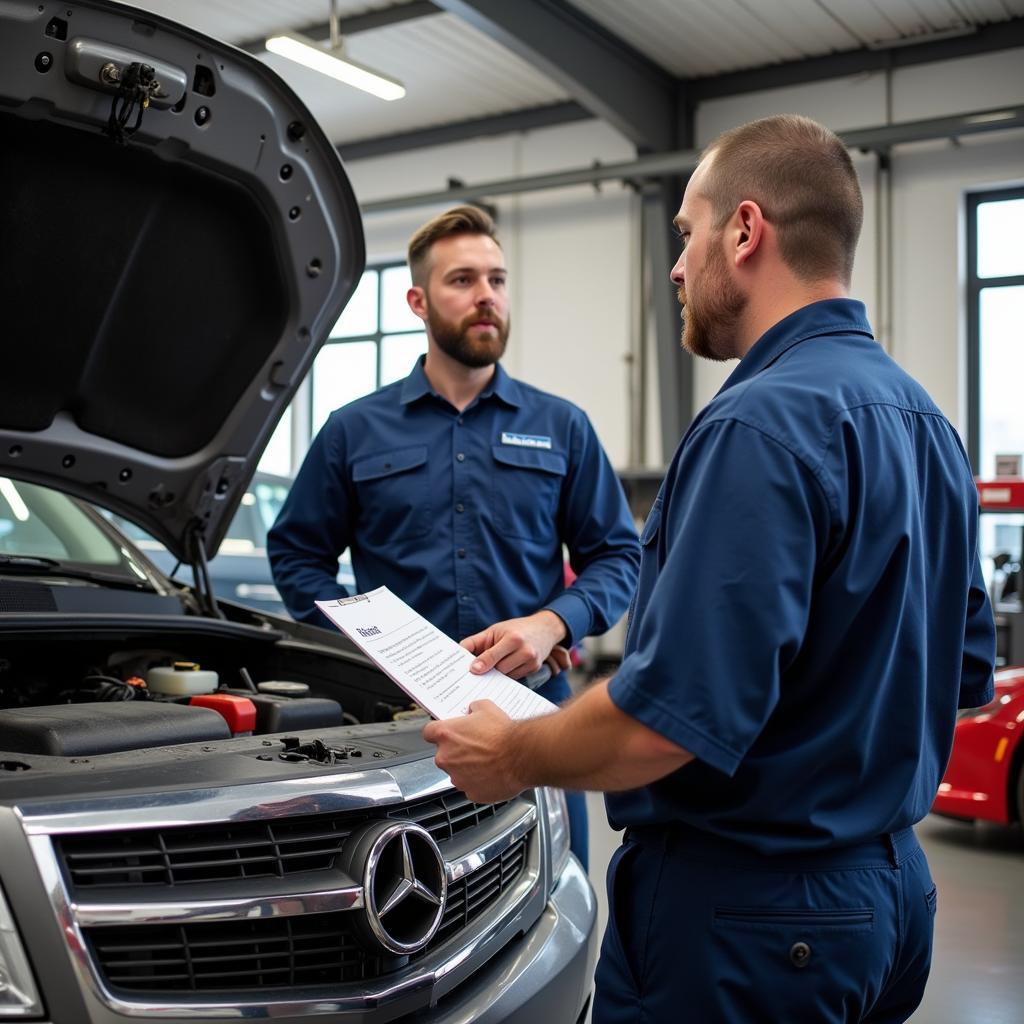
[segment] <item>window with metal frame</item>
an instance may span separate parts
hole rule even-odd
[[[968,450],[976,474],[985,478],[994,475],[996,454],[1024,453],[1024,251],[1018,242],[1024,230],[1024,186],[967,194]]]
[[[426,337],[422,322],[408,307],[405,296],[412,283],[408,268],[403,262],[371,267],[366,270],[355,293],[316,359],[311,375],[310,436],[314,436],[334,409],[408,375],[417,357],[426,351]]]
[[[406,376],[419,356],[426,352],[427,343],[422,321],[410,311],[405,296],[412,282],[406,263],[393,262],[370,266],[365,271],[355,292],[316,358],[305,386],[309,388],[308,414],[296,423],[289,410],[283,417],[268,445],[260,465],[265,470],[290,475],[297,470],[298,465],[291,465],[292,431],[296,429],[302,434],[303,450],[334,409]]]
[[[1018,241],[1024,229],[1024,186],[968,194],[967,205],[968,450],[976,475],[988,479],[996,473],[996,455],[1024,456],[1024,253]],[[1024,532],[1024,514],[1010,512],[980,517],[979,544],[983,569],[996,606],[1005,599],[1007,583],[1015,577],[1019,580]]]

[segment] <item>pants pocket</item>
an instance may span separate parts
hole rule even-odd
[[[881,973],[865,969],[878,955],[873,907],[741,907],[717,906],[713,913],[714,960],[722,966],[718,980],[722,1008],[728,1008],[723,1019],[749,1021],[783,1021],[814,1020],[822,1022],[858,1021],[865,1006],[865,975]]]
[[[628,982],[634,991],[639,992],[642,979],[640,967],[642,960],[641,941],[643,937],[637,919],[638,909],[629,879],[632,865],[641,852],[641,846],[637,843],[624,842],[615,852],[609,864],[607,879],[607,894],[609,911],[606,938],[607,952],[618,964],[618,972],[621,976],[620,983]]]

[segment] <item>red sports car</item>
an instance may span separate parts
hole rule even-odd
[[[995,677],[995,700],[983,708],[961,711],[956,727],[952,755],[933,806],[934,812],[963,819],[978,819],[1006,824],[1016,821],[1024,822],[1024,677],[1024,667],[997,670]]]

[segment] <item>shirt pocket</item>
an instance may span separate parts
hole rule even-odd
[[[493,470],[492,503],[496,528],[504,535],[521,539],[542,540],[555,537],[557,533],[555,522],[563,480],[567,472],[567,459],[563,454],[548,450],[492,445],[494,463]]]
[[[427,459],[428,447],[420,444],[356,459],[352,464],[351,476],[360,507],[357,531],[365,541],[375,546],[392,544],[425,536],[431,529]]]

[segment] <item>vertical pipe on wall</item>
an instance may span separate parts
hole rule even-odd
[[[288,474],[294,476],[301,464],[310,445],[312,420],[311,374],[307,374],[297,390],[290,406],[291,427],[290,448],[290,463]]]
[[[875,190],[876,237],[875,270],[875,331],[877,340],[888,353],[893,354],[892,337],[893,262],[891,156],[886,149],[876,151]]]
[[[631,328],[628,351],[626,358],[629,367],[628,380],[629,467],[641,467],[646,465],[647,450],[646,439],[646,389],[647,385],[646,346],[648,305],[645,283],[645,265],[646,239],[643,197],[639,188],[634,188],[631,195],[630,210],[631,229],[630,262],[630,318]]]
[[[880,146],[875,150],[876,162],[875,189],[876,238],[875,285],[876,321],[875,325],[876,338],[886,352],[893,356],[893,240],[891,146]],[[885,70],[884,80],[885,96],[885,126],[893,125],[893,71],[891,66]]]

